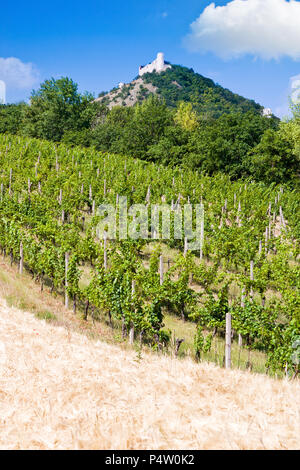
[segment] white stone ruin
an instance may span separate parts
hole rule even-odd
[[[157,55],[156,59],[151,63],[145,66],[140,66],[139,69],[139,76],[141,76],[146,73],[151,73],[155,71],[155,72],[159,73],[171,68],[171,64],[166,64],[164,60],[164,53],[160,52]]]
[[[295,105],[299,105],[300,103],[300,75],[297,76],[292,78],[291,81],[291,102]]]
[[[264,117],[271,118],[273,113],[272,114],[272,110],[269,108],[264,108],[262,112],[262,114]]]
[[[6,85],[4,81],[0,80],[0,104],[6,104]]]

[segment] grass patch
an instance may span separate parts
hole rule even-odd
[[[9,307],[15,307],[21,310],[28,311],[34,311],[36,310],[36,306],[34,303],[27,299],[23,297],[14,294],[10,294],[6,296],[6,301]]]
[[[185,340],[181,345],[178,356],[182,358],[187,356],[194,357],[194,338],[196,331],[196,325],[189,321],[184,322],[180,319],[170,314],[165,314],[164,319],[165,329],[172,331],[172,342],[177,338]],[[255,373],[267,373],[265,365],[266,359],[266,355],[262,352],[255,350],[250,350],[250,356],[247,348],[245,347],[240,348],[238,345],[237,339],[234,339],[232,343],[231,357],[232,367],[244,370],[248,369],[248,361],[251,365],[251,371]],[[211,350],[206,353],[202,353],[201,360],[215,363],[221,367],[224,367],[225,339],[220,336],[215,336],[212,342]],[[281,376],[280,372],[278,374],[272,374],[273,375]]]
[[[57,321],[57,316],[52,313],[48,311],[44,311],[40,312],[37,312],[35,315],[35,317],[41,320],[44,320],[48,322],[55,321]]]

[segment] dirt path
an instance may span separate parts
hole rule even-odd
[[[300,384],[273,380],[267,377],[234,371],[228,371],[206,364],[198,365],[188,360],[180,361],[145,353],[139,361],[136,352],[125,351],[109,344],[92,342],[83,336],[35,319],[32,314],[7,307],[4,301],[0,299],[0,448],[19,449],[171,449],[181,448],[216,449],[291,449],[300,447]]]

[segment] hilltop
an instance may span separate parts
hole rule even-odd
[[[134,80],[127,84],[121,83],[119,87],[113,89],[107,93],[101,92],[96,101],[107,105],[110,109],[115,106],[132,106],[139,102],[141,102],[151,94],[158,95],[165,99],[166,103],[169,107],[174,108],[181,101],[191,102],[196,112],[205,117],[212,117],[216,118],[225,113],[234,112],[244,112],[253,111],[260,114],[263,112],[263,107],[254,101],[245,98],[217,84],[212,80],[194,72],[194,70],[178,65],[173,65],[166,70],[159,73],[155,71],[138,76]]]

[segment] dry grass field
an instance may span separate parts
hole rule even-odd
[[[207,363],[197,364],[188,359],[177,360],[170,357],[147,353],[138,354],[115,345],[93,341],[86,336],[64,327],[56,326],[37,319],[32,314],[8,306],[4,300],[0,300],[0,448],[17,449],[297,449],[300,443],[300,382],[294,383],[239,371],[227,371]]]

